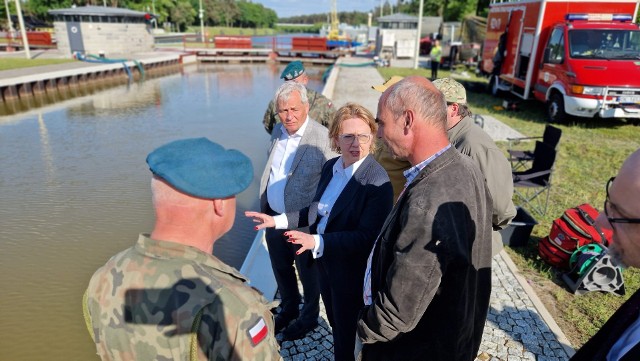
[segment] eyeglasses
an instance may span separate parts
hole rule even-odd
[[[606,184],[606,197],[604,203],[604,211],[607,219],[611,224],[616,223],[623,223],[640,224],[640,218],[614,218],[609,216],[607,209],[610,202],[609,199],[609,190],[611,185],[615,178],[616,177],[611,177]]]
[[[371,141],[372,137],[372,134],[343,134],[339,135],[340,142],[341,141],[347,144],[353,144],[354,141],[357,137],[359,145],[360,144],[365,144]]]

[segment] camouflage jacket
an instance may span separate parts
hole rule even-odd
[[[273,317],[270,312],[270,305],[258,291],[248,286],[244,277],[234,269],[216,258],[195,248],[171,242],[153,240],[147,235],[140,235],[136,245],[114,256],[92,276],[84,298],[83,309],[88,329],[96,345],[98,355],[104,360],[281,360],[273,330]]]
[[[307,92],[310,108],[309,117],[328,128],[335,112],[335,110],[330,99],[312,89],[307,88]],[[271,134],[276,123],[281,122],[276,112],[275,103],[273,99],[269,104],[263,118],[263,124],[267,132]]]

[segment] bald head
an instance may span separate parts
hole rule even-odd
[[[378,127],[377,136],[383,140],[392,155],[400,159],[406,159],[413,165],[423,161],[443,148],[449,143],[446,132],[447,109],[443,94],[426,78],[417,76],[411,76],[403,79],[386,90],[379,100],[377,117]]]
[[[595,222],[601,227],[613,229],[613,241],[609,250],[614,260],[620,265],[640,268],[640,223],[637,222],[640,218],[640,148],[626,159],[617,175],[613,181],[608,191],[608,198],[605,203],[606,211],[601,213]]]
[[[640,149],[638,149],[627,158],[623,164],[621,168],[617,177],[620,178],[628,178],[630,186],[640,195]]]
[[[400,115],[405,109],[412,109],[415,113],[417,117],[430,123],[437,128],[446,129],[446,114],[447,106],[443,95],[429,80],[424,77],[418,76],[408,76],[392,86],[384,92],[381,101],[384,101],[389,110],[395,115]]]

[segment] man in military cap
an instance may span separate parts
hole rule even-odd
[[[302,62],[300,61],[293,61],[286,66],[280,77],[286,82],[293,81],[304,85],[307,89],[307,95],[309,102],[309,114],[310,118],[318,122],[328,128],[332,117],[335,112],[331,100],[307,86],[309,79]],[[276,123],[280,121],[277,115],[274,101],[272,100],[269,104],[263,118],[263,123],[266,131],[271,134]]]
[[[247,188],[253,177],[251,162],[244,154],[234,150],[227,150],[205,138],[175,141],[160,147],[148,155],[147,162],[152,173],[151,189],[156,217],[154,228],[150,234],[141,234],[134,246],[115,255],[92,276],[83,300],[83,310],[89,332],[96,345],[98,355],[104,360],[280,360],[279,349],[273,334],[273,318],[270,312],[271,306],[258,291],[248,286],[244,276],[212,255],[214,243],[231,229],[234,222],[236,203],[235,195]]]
[[[493,227],[492,238],[492,255],[497,254],[503,247],[499,230],[505,228],[517,214],[512,201],[513,187],[510,164],[502,152],[488,134],[474,123],[471,111],[467,106],[466,91],[460,83],[451,78],[443,78],[433,81],[433,85],[442,92],[447,103],[447,134],[450,142],[458,151],[472,158],[479,167],[485,177],[493,202],[492,223]],[[388,171],[396,197],[404,186],[402,173],[410,167],[409,161],[394,158],[388,153],[383,150],[376,153],[376,159]],[[402,79],[401,77],[394,76],[382,85],[372,86],[373,89],[382,92]]]

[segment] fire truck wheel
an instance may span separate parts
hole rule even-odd
[[[564,104],[563,95],[557,92],[553,92],[547,102],[547,112],[548,118],[551,123],[564,123],[567,119],[567,115],[565,111]]]
[[[488,86],[488,90],[491,95],[493,96],[497,96],[500,94],[499,83],[499,78],[495,75],[491,75]]]

